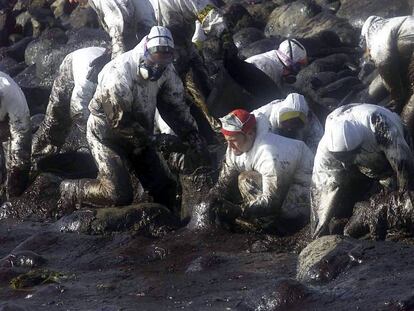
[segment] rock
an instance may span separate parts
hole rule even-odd
[[[353,239],[335,235],[330,236],[324,236],[310,243],[300,254],[298,259],[297,274],[297,278],[300,282],[304,282],[314,284],[328,283],[346,271],[351,269],[354,265],[358,264],[359,252],[358,244]]]
[[[265,29],[265,36],[270,37],[276,35],[280,35],[286,37],[290,37],[305,38],[314,36],[324,31],[331,31],[337,34],[341,40],[341,43],[352,46],[356,46],[359,41],[359,33],[349,24],[347,20],[338,17],[326,11],[321,11],[320,7],[311,2],[304,1],[300,0],[277,8],[271,14]]]
[[[35,64],[44,58],[45,58],[48,53],[52,50],[59,47],[67,42],[68,38],[62,29],[55,28],[46,31],[42,33],[41,37],[31,42],[27,47],[25,53],[25,61],[27,65],[31,65]]]
[[[0,57],[0,71],[4,72],[10,75],[10,69],[17,65],[17,61],[16,61],[12,58],[5,56],[7,57]]]
[[[14,59],[18,62],[23,62],[25,59],[25,51],[28,45],[33,39],[32,37],[25,37],[14,44],[10,46],[2,48],[0,48],[0,54],[9,56],[10,57]]]
[[[234,3],[226,6],[223,10],[225,19],[228,26],[234,33],[244,28],[251,27],[256,27],[255,21],[249,13],[244,6],[238,3]]]
[[[104,234],[112,232],[127,231],[132,231],[141,234],[151,236],[160,236],[177,226],[177,221],[168,209],[161,205],[154,203],[144,203],[122,207],[113,207],[101,208],[92,210],[82,209],[62,218],[56,223],[55,228],[60,231],[65,232],[74,232],[92,234]]]
[[[39,255],[31,251],[16,251],[18,252],[13,252],[9,255],[4,258],[0,261],[0,266],[3,267],[26,267],[33,268],[41,266],[46,263],[46,259]]]
[[[289,311],[303,310],[307,300],[314,294],[309,288],[295,280],[291,279],[282,278],[275,281],[274,287],[260,288],[249,295],[237,310],[243,311],[244,310],[255,310],[278,311],[290,310]]]
[[[262,31],[256,28],[249,27],[251,28],[245,28],[239,31],[233,35],[233,40],[236,46],[239,50],[251,44],[252,43],[262,39],[264,39],[264,35]]]
[[[68,1],[64,0],[57,0],[53,2],[50,7],[53,12],[54,17],[57,18],[58,18],[65,14],[68,6]]]
[[[210,224],[209,214],[208,207],[205,200],[209,191],[214,185],[217,178],[216,173],[204,168],[199,168],[194,173],[186,175],[182,174],[180,176],[180,181],[182,189],[181,216],[181,220],[185,223],[187,223],[191,220],[189,227],[192,229],[202,229],[206,227]]]
[[[34,287],[40,285],[48,284],[53,283],[58,283],[64,280],[68,279],[68,276],[64,274],[59,272],[46,269],[36,269],[24,274],[23,274],[11,280],[10,285],[11,288],[16,290],[19,289],[25,289]]]
[[[283,40],[283,38],[281,37],[271,37],[273,38],[269,38],[256,41],[245,47],[240,50],[239,55],[241,59],[246,59],[252,56],[267,52],[274,49],[277,49],[279,45]]]
[[[0,305],[0,311],[26,311],[26,309],[17,305],[13,303],[7,303],[7,302],[5,303]]]
[[[321,88],[317,91],[317,95],[321,97],[335,98],[340,101],[353,90],[360,90],[364,87],[361,82],[358,78],[354,77],[345,77],[329,84]]]
[[[356,204],[351,218],[345,228],[345,234],[352,237],[358,238],[368,234],[372,239],[385,239],[389,233],[408,234],[412,236],[414,233],[413,227],[414,219],[414,208],[411,198],[412,194],[405,193],[402,195],[394,192],[387,194],[381,193],[373,196],[369,201],[360,202]]]
[[[59,193],[59,187],[61,180],[59,177],[51,174],[40,174],[20,197],[10,199],[10,215],[14,218],[22,219],[30,217],[44,219],[50,218],[55,213],[57,201],[60,196]]]
[[[90,28],[95,28],[99,27],[99,23],[97,14],[96,13],[90,6],[86,7],[84,7],[78,6],[70,15],[69,22],[71,27],[76,29],[85,27]]]
[[[249,13],[252,17],[255,22],[260,28],[264,28],[268,19],[268,18],[273,10],[277,5],[275,2],[271,1],[264,1],[261,3],[256,3],[251,5],[247,5],[246,7]]]
[[[48,103],[51,90],[49,87],[42,85],[40,79],[36,75],[36,67],[37,66],[33,65],[28,67],[21,72],[17,75],[13,77],[15,81],[21,88],[25,95],[30,111],[32,115],[39,113],[45,113],[46,109]]]
[[[337,0],[314,0],[317,5],[324,9],[333,12],[331,13],[336,13],[340,7],[341,5],[341,1]]]
[[[59,221],[55,223],[54,227],[61,232],[71,232],[86,233],[90,231],[92,221],[95,219],[96,211],[87,209],[81,209],[83,210],[76,211],[69,215],[62,217]]]
[[[407,0],[395,0],[391,1],[383,0],[375,0],[377,1],[365,0],[358,1],[350,0],[341,0],[341,5],[337,13],[337,16],[348,20],[353,27],[358,28],[362,28],[363,24],[368,17],[372,15],[380,16],[387,18],[399,16],[411,15],[412,11],[407,2]]]

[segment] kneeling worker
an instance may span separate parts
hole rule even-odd
[[[353,204],[358,200],[359,192],[368,191],[373,180],[393,191],[393,183],[397,185],[400,191],[404,191],[410,188],[409,182],[412,173],[414,156],[406,140],[402,122],[398,115],[380,106],[368,104],[351,104],[336,109],[327,118],[324,135],[319,145],[315,158],[315,164],[313,169],[311,195],[312,203],[311,227],[314,238],[329,233],[329,223],[333,217],[340,218],[349,217],[352,213]]]
[[[223,218],[230,223],[239,217],[253,224],[261,230],[272,232],[287,233],[299,228],[309,221],[310,196],[309,191],[314,155],[302,141],[294,140],[270,133],[268,119],[263,114],[256,117],[243,109],[238,109],[221,118],[222,126],[222,132],[228,144],[226,155],[218,181],[211,191],[209,197],[209,203],[217,212],[219,218]],[[233,219],[228,218],[226,206],[238,206],[233,203],[240,204],[239,213],[233,213]],[[229,200],[232,204],[227,204]]]

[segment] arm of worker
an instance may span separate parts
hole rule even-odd
[[[397,176],[398,186],[401,191],[407,190],[409,185],[410,177],[412,174],[414,166],[413,160],[414,156],[408,144],[403,135],[402,130],[393,125],[387,117],[380,113],[376,113],[371,116],[371,123],[374,130],[376,140],[381,149],[384,153],[386,157]]]
[[[21,105],[14,103],[10,107],[8,115],[9,116],[10,140],[7,163],[7,180],[6,184],[8,197],[20,196],[26,188],[29,180],[31,149],[31,139],[32,141],[31,133],[30,114],[25,100]]]

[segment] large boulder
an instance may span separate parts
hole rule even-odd
[[[362,26],[365,21],[369,16],[374,15],[384,17],[386,18],[398,16],[411,15],[412,10],[408,4],[406,0],[395,0],[391,1],[385,0],[361,0],[357,1],[353,0],[341,0],[341,5],[337,13],[337,16],[347,19],[351,24],[353,26],[357,28],[362,28]]]
[[[95,28],[99,26],[98,18],[96,12],[90,7],[82,7],[78,6],[70,15],[69,19],[69,23],[71,27],[76,29],[86,27],[91,28]]]
[[[340,18],[327,11],[323,10],[312,2],[299,0],[295,2],[275,8],[270,16],[265,29],[265,35],[269,37],[276,35],[279,35],[287,37],[305,38],[314,36],[324,31],[331,31],[337,34],[341,40],[342,43],[349,45],[358,45],[359,35],[346,19]]]
[[[247,46],[252,43],[265,38],[263,32],[260,30],[256,28],[248,27],[250,28],[245,28],[237,32],[233,35],[233,40],[235,44],[238,49],[241,49]]]
[[[245,5],[248,11],[254,20],[258,27],[263,28],[264,28],[267,22],[268,18],[273,10],[277,5],[275,2],[271,1],[262,1],[261,3],[257,3],[249,5]]]
[[[163,206],[155,203],[143,203],[140,204],[122,207],[110,207],[95,209],[82,209],[62,218],[54,225],[56,229],[62,232],[74,232],[90,234],[104,234],[113,232],[130,231],[150,236],[161,236],[166,232],[176,228],[178,224],[177,220],[169,210]]]
[[[41,84],[41,80],[36,76],[36,65],[31,65],[25,69],[17,75],[13,77],[15,81],[21,88],[25,95],[31,114],[32,115],[45,112],[49,99],[51,88]]]
[[[358,245],[354,240],[340,236],[332,235],[334,236],[325,236],[318,239],[309,244],[300,254],[298,259],[297,274],[297,279],[302,282],[314,284],[320,284],[327,283],[333,280],[341,274],[350,269],[358,263],[359,252]]]
[[[406,235],[412,236],[414,232],[413,226],[414,222],[414,206],[412,200],[412,191],[410,194],[406,193],[402,195],[398,193],[381,193],[372,197],[369,201],[360,202],[356,204],[351,218],[345,228],[345,234],[357,238],[368,236],[373,239],[379,239],[383,240],[389,236]]]

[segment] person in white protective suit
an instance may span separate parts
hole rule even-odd
[[[0,180],[5,186],[6,199],[21,195],[28,185],[29,180],[31,149],[31,132],[30,113],[25,96],[21,89],[11,77],[0,71],[0,137],[2,144],[0,152],[1,169],[0,174]]]
[[[89,4],[97,14],[100,23],[103,29],[107,32],[111,39],[112,49],[111,47],[112,59],[134,48],[149,31],[151,27],[157,24],[154,14],[154,10],[149,0],[69,0],[70,3],[78,3],[82,5]]]
[[[366,53],[376,66],[381,77],[383,84],[391,94],[392,101],[390,105],[397,113],[401,113],[402,120],[407,126],[411,135],[414,133],[414,99],[412,96],[414,91],[413,87],[414,83],[414,16],[405,16],[386,19],[378,16],[370,16],[365,22],[362,28],[361,35],[361,46],[366,49]],[[377,88],[370,86],[369,94],[375,94]],[[380,87],[383,85],[375,83]]]
[[[174,43],[170,32],[166,27],[155,26],[136,48],[116,58],[106,65],[99,75],[97,88],[89,107],[91,113],[88,120],[87,131],[87,140],[99,171],[98,178],[64,181],[60,187],[62,208],[67,209],[83,203],[94,206],[123,205],[131,203],[133,195],[128,166],[132,166],[144,188],[149,191],[156,202],[167,205],[171,202],[171,196],[175,197],[175,186],[154,148],[151,138],[154,126],[154,118],[156,107],[174,132],[202,155],[207,153],[205,146],[199,136],[195,123],[184,102],[184,92],[183,85],[172,64],[174,49]]]
[[[218,181],[209,194],[209,203],[212,209],[216,209],[218,217],[230,222],[237,218],[242,219],[256,226],[261,230],[273,232],[286,233],[294,231],[308,222],[310,213],[310,186],[314,155],[302,141],[294,140],[277,135],[270,132],[267,118],[263,115],[255,116],[244,110],[238,109],[220,119],[222,123],[222,132],[228,144],[227,150]]]
[[[106,49],[98,47],[89,47],[74,51],[66,56],[60,67],[58,75],[54,82],[48,104],[45,117],[39,128],[33,137],[32,148],[32,155],[35,160],[47,155],[57,153],[64,143],[73,121],[84,135],[86,135],[86,125],[89,114],[88,105],[94,94],[97,84],[87,79],[92,70],[91,63],[96,59],[104,55]]]
[[[252,64],[263,72],[272,79],[279,88],[283,90],[283,83],[293,83],[295,77],[302,67],[308,63],[306,50],[300,42],[294,39],[287,39],[280,44],[277,50],[273,50],[247,58],[245,61]]]
[[[329,225],[332,218],[340,218],[349,217],[352,213],[353,204],[359,199],[359,192],[367,192],[373,181],[378,181],[388,189],[394,189],[396,184],[401,191],[406,190],[411,187],[409,183],[413,165],[413,154],[405,136],[403,125],[398,115],[380,106],[368,104],[351,104],[335,109],[327,118],[324,135],[318,147],[316,155],[312,178],[311,198],[312,202],[311,228],[314,238],[329,233]]]
[[[268,118],[272,132],[286,137],[301,140],[315,153],[320,140],[323,135],[323,128],[320,122],[314,113],[310,110],[308,105],[304,96],[297,93],[291,93],[283,100],[276,100],[251,112],[256,116],[263,114]]]

